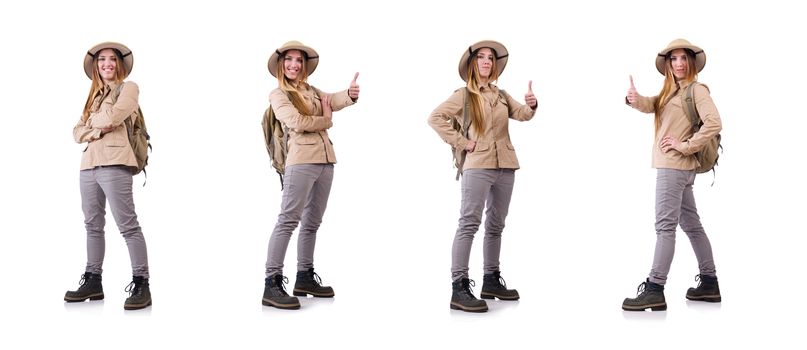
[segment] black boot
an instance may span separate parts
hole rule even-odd
[[[519,300],[519,295],[516,289],[511,290],[506,288],[506,284],[499,271],[495,271],[494,273],[483,275],[483,284],[480,296],[483,299],[492,299],[497,298],[501,300]]]
[[[133,281],[124,289],[131,294],[125,301],[124,308],[126,310],[136,310],[145,308],[153,304],[150,292],[149,279],[142,276],[133,276]]]
[[[689,288],[686,294],[686,298],[689,300],[711,302],[721,302],[721,297],[717,277],[699,274],[700,275],[696,275],[696,280],[698,284],[697,288]]]
[[[313,268],[311,268],[306,271],[298,271],[296,277],[296,282],[293,291],[293,295],[305,297],[309,294],[315,297],[332,297],[335,295],[331,286],[321,286],[321,278],[315,273]]]
[[[300,304],[298,298],[289,296],[285,290],[284,283],[288,283],[288,279],[280,274],[278,274],[265,278],[265,288],[262,300],[262,304],[265,306],[270,306],[282,309],[300,309]]]
[[[666,310],[667,306],[663,291],[665,286],[651,282],[648,279],[638,286],[636,298],[626,298],[622,305],[622,309],[628,311],[643,311],[649,307],[652,311],[659,311]]]
[[[104,299],[104,295],[102,285],[102,279],[101,275],[88,272],[85,272],[82,276],[79,283],[80,285],[76,291],[66,291],[64,299],[67,302],[82,302],[87,299],[92,300],[100,300]]]
[[[477,299],[473,294],[470,287],[475,285],[473,281],[466,278],[461,279],[453,282],[452,287],[453,291],[450,306],[451,309],[461,310],[468,312],[485,312],[489,310],[485,301]]]

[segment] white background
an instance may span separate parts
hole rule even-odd
[[[169,346],[219,348],[332,347],[380,348],[505,346],[523,348],[748,346],[752,348],[803,348],[804,289],[803,156],[798,150],[804,123],[804,13],[786,2],[622,1],[500,1],[358,2],[348,1],[6,2],[0,6],[0,101],[2,162],[0,236],[2,348],[140,348]],[[530,79],[540,107],[532,122],[511,122],[511,134],[521,162],[502,249],[502,275],[523,296],[520,302],[490,302],[490,313],[479,315],[450,311],[450,248],[458,217],[459,183],[454,181],[449,149],[425,123],[430,112],[463,84],[457,73],[458,58],[468,45],[484,38],[505,43],[511,56],[499,85],[521,101]],[[357,71],[362,91],[359,103],[336,113],[331,131],[339,161],[328,209],[317,241],[316,270],[338,295],[333,299],[304,299],[300,311],[284,311],[260,306],[266,246],[279,208],[281,192],[263,145],[260,118],[276,81],[265,70],[269,54],[287,40],[299,40],[319,51],[322,60],[309,82],[326,91],[344,90]],[[722,304],[686,303],[684,296],[698,270],[686,236],[681,232],[666,292],[667,312],[624,313],[619,305],[649,273],[654,244],[654,170],[650,168],[653,119],[623,105],[631,73],[641,95],[656,95],[663,82],[654,65],[655,53],[680,36],[705,49],[708,63],[699,78],[710,87],[723,121],[723,153],[714,186],[711,175],[699,175],[695,190],[700,214],[713,245],[723,296]],[[87,48],[106,40],[123,42],[135,52],[132,79],[141,86],[140,100],[154,144],[145,188],[142,175],[135,178],[135,201],[149,250],[154,306],[144,311],[123,312],[124,288],[131,278],[126,246],[109,216],[104,302],[64,304],[63,292],[76,287],[85,262],[85,239],[78,184],[81,145],[74,144],[70,131],[79,117],[90,83],[81,67]],[[481,289],[481,232],[472,251],[471,276]],[[285,261],[292,288],[296,253],[294,240]]]

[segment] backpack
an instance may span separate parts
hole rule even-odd
[[[272,166],[279,175],[282,192],[284,186],[283,179],[285,167],[285,163],[288,151],[288,130],[283,123],[278,120],[275,115],[271,105],[264,112],[262,123],[262,127],[265,138],[265,146],[271,160]]]
[[[153,149],[150,140],[150,135],[148,134],[142,110],[138,105],[138,109],[129,116],[124,121],[128,134],[129,141],[137,162],[137,167],[132,169],[133,176],[138,174],[142,171],[146,175],[145,167],[148,165],[149,151]],[[120,84],[113,95],[112,100],[113,104],[116,102],[124,84]],[[133,116],[135,119],[134,123],[132,120]],[[144,181],[143,186],[147,183]]]
[[[470,101],[469,97],[470,93],[466,86],[465,90],[464,105],[462,113],[462,122],[458,121],[454,118],[451,119],[451,125],[453,129],[463,135],[466,139],[469,137],[470,119],[468,115],[470,108]],[[467,152],[464,148],[452,147],[452,151],[454,167],[457,168],[457,172],[455,180],[459,180],[460,176],[461,176]],[[506,101],[508,95],[505,90],[499,88],[499,96]],[[512,115],[512,112],[508,103],[507,107],[508,109],[508,117]]]
[[[721,135],[718,133],[710,140],[706,144],[703,149],[694,154],[700,165],[695,169],[697,174],[703,173],[716,170],[714,169],[718,164],[719,150],[722,154]],[[694,91],[694,86],[700,83],[694,82],[686,88],[682,98],[682,106],[687,116],[691,122],[693,134],[698,132],[703,123],[695,106]],[[702,85],[708,89],[707,85]]]

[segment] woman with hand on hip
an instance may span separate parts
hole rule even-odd
[[[509,119],[524,121],[532,119],[537,107],[537,100],[532,92],[530,80],[524,106],[493,84],[503,71],[508,60],[508,51],[500,42],[487,40],[474,43],[462,54],[459,64],[459,75],[466,83],[466,87],[457,90],[433,111],[429,119],[429,124],[443,140],[456,149],[465,150],[464,161],[459,167],[462,177],[461,190],[462,196],[460,217],[452,248],[452,295],[450,308],[470,312],[484,312],[488,310],[486,302],[475,297],[470,288],[474,283],[469,278],[469,260],[473,238],[481,223],[483,211],[487,205],[483,246],[484,272],[481,295],[482,299],[519,300],[519,293],[515,290],[507,289],[499,269],[499,259],[501,247],[501,237],[511,198],[516,170],[519,166],[509,133]],[[452,127],[452,122],[469,126],[459,131]]]
[[[327,131],[333,125],[332,112],[354,104],[359,96],[359,87],[356,82],[357,72],[348,89],[332,94],[325,93],[308,84],[307,79],[317,68],[319,57],[315,50],[296,41],[289,41],[272,54],[268,63],[270,73],[278,79],[278,87],[270,93],[271,106],[277,119],[288,129],[288,150],[283,177],[284,184],[280,215],[269,241],[265,274],[265,288],[262,300],[263,305],[286,309],[297,309],[301,306],[297,298],[288,295],[283,285],[288,280],[282,273],[286,251],[293,231],[300,224],[297,248],[297,273],[293,294],[297,296],[334,297],[334,290],[330,287],[321,285],[321,279],[314,271],[313,258],[317,231],[322,221],[330,193],[334,173],[335,153]]]
[[[92,82],[81,118],[73,130],[75,142],[88,143],[82,155],[80,177],[80,190],[87,234],[87,265],[78,290],[66,292],[64,300],[68,302],[80,302],[86,300],[100,300],[104,298],[101,278],[105,249],[104,227],[105,223],[105,207],[107,201],[119,229],[126,242],[131,260],[133,279],[127,288],[130,293],[123,307],[128,310],[141,309],[152,304],[149,283],[149,270],[146,243],[135,212],[132,189],[133,169],[137,169],[138,163],[130,143],[126,123],[129,118],[133,125],[139,109],[138,98],[140,88],[133,82],[124,80],[131,72],[133,64],[132,50],[120,43],[106,42],[92,47],[85,56],[84,65],[85,72]]]
[[[626,311],[665,310],[667,306],[663,291],[672,262],[675,245],[675,232],[679,224],[688,237],[698,261],[699,273],[695,279],[701,281],[696,288],[689,288],[686,294],[687,300],[719,302],[721,299],[710,242],[701,224],[694,199],[693,186],[699,164],[694,154],[704,149],[706,143],[721,131],[722,123],[708,88],[697,81],[697,75],[705,66],[706,56],[702,49],[682,39],[676,39],[656,56],[656,68],[665,78],[664,84],[658,96],[646,97],[638,94],[631,77],[625,103],[640,111],[655,114],[655,136],[652,157],[652,166],[657,169],[656,196],[656,231],[657,237],[653,263],[648,279],[639,285],[637,298],[626,298],[621,306]],[[692,123],[685,111],[684,93],[692,84],[696,109],[703,123],[697,132],[693,131]]]

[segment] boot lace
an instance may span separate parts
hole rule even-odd
[[[468,279],[468,284],[463,286],[466,291],[472,295],[473,295],[473,291],[471,287],[475,287],[475,281],[470,279]]]
[[[79,286],[81,286],[85,284],[87,280],[87,274],[85,273],[86,274],[82,274],[79,282]]]
[[[282,295],[287,296],[289,295],[286,291],[284,284],[288,284],[289,282],[288,277],[284,276],[279,276],[281,277],[276,277],[276,283],[275,287],[280,291]]]
[[[312,274],[312,278],[315,284],[319,286],[323,285],[322,284],[320,276],[315,272],[312,271],[311,274]]]
[[[642,295],[645,293],[647,285],[647,282],[642,282],[637,288],[637,297]]]
[[[128,292],[130,296],[134,295],[139,293],[141,289],[141,283],[137,283],[134,281],[130,282],[125,289],[125,292]]]
[[[703,282],[700,274],[699,274],[695,276],[695,280],[697,283],[697,287],[695,288],[700,288]]]

